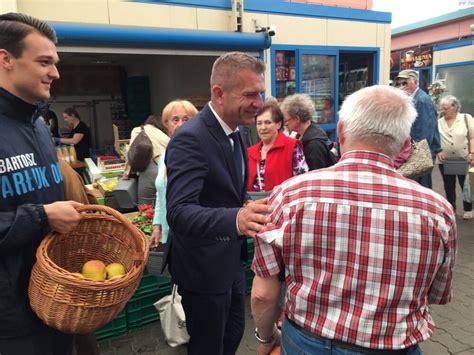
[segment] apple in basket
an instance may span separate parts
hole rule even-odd
[[[104,263],[102,261],[98,260],[92,260],[85,262],[82,268],[82,275],[87,278],[97,281],[104,281],[106,278],[106,267]]]
[[[112,263],[108,265],[107,264],[106,271],[107,275],[107,279],[114,279],[122,277],[126,272],[125,273],[125,268],[122,264],[118,263]]]

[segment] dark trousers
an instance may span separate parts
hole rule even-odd
[[[218,294],[205,294],[193,292],[182,288],[177,288],[182,297],[182,304],[185,312],[187,329],[190,336],[190,341],[188,345],[188,355],[228,355],[235,354],[242,338],[244,332],[245,322],[245,280],[243,268],[234,277],[234,281],[231,288],[227,292]]]
[[[0,339],[0,355],[17,355],[21,354],[36,355],[68,355],[72,354],[73,336],[69,334],[62,333],[58,331],[43,325],[32,334],[26,336],[4,339]]]
[[[74,334],[74,346],[76,355],[98,355],[100,354],[97,342],[94,333],[88,334]]]
[[[417,182],[422,186],[432,189],[432,178],[431,173],[426,175],[425,175],[412,179]]]
[[[453,206],[454,210],[456,210],[456,176],[461,187],[463,191],[466,175],[444,175],[444,167],[441,163],[439,166],[443,180],[446,197],[449,203]],[[467,202],[463,200],[463,207],[464,211],[472,211],[472,203]]]

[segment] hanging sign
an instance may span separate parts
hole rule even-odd
[[[400,52],[400,64],[401,70],[408,69],[428,67],[431,67],[432,63],[432,47],[422,47],[408,50]]]

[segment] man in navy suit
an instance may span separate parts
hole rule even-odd
[[[168,183],[167,190],[167,217],[170,228],[170,238],[167,244],[166,257],[173,282],[177,284],[186,316],[187,329],[191,337],[188,347],[188,353],[210,355],[235,354],[243,334],[245,323],[244,315],[245,283],[243,263],[247,258],[246,236],[254,236],[268,220],[266,214],[272,211],[263,200],[259,203],[249,202],[246,190],[248,175],[247,153],[237,127],[241,125],[253,124],[257,112],[263,106],[262,97],[265,88],[263,76],[265,65],[258,59],[243,53],[233,52],[220,56],[213,65],[211,77],[211,101],[196,117],[189,121],[178,130],[168,145],[166,159]]]

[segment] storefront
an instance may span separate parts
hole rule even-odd
[[[302,47],[273,45],[271,49],[272,61],[272,95],[281,101],[287,96],[297,92],[308,94],[313,98],[316,110],[313,118],[330,136],[334,141],[338,109],[346,96],[364,87],[379,83],[379,76],[378,65],[380,52],[378,48],[314,46]]]
[[[113,141],[112,123],[118,127],[119,139],[130,138],[130,129],[140,124],[152,113],[161,114],[161,109],[170,101],[176,98],[188,99],[201,109],[210,98],[209,89],[209,80],[212,64],[217,57],[226,51],[239,50],[247,52],[258,57],[262,56],[262,51],[270,46],[271,40],[267,34],[179,30],[125,26],[80,25],[52,22],[59,39],[58,51],[61,59],[59,67],[61,78],[52,89],[51,109],[60,114],[66,106],[72,106],[79,112],[94,134],[96,147],[110,146]]]
[[[72,2],[59,6],[57,1],[47,0],[40,3],[23,0],[16,0],[16,10],[50,21],[58,33],[58,50],[61,58],[60,71],[62,76],[53,87],[52,109],[60,114],[65,107],[72,105],[82,113],[84,121],[91,126],[96,147],[109,146],[113,138],[112,123],[118,127],[121,138],[125,138],[132,127],[138,125],[151,113],[159,114],[166,103],[175,98],[187,98],[202,107],[209,99],[209,77],[213,61],[222,53],[232,50],[241,50],[260,57],[267,63],[266,92],[280,99],[295,92],[305,92],[313,97],[317,110],[314,119],[336,139],[334,134],[339,105],[347,94],[368,85],[388,82],[391,14],[366,10],[296,3],[279,0],[260,0],[232,1],[216,0],[194,1],[189,0],[95,1]]]
[[[462,104],[464,112],[474,113],[473,83],[474,79],[474,42],[471,27],[474,17],[474,8],[472,7],[410,25],[401,27],[392,31],[392,44],[390,78],[394,79],[400,70],[407,69],[414,69],[420,72],[420,86],[423,90],[428,91],[428,87],[434,80],[444,80],[447,88],[445,94],[452,94],[459,98]]]

